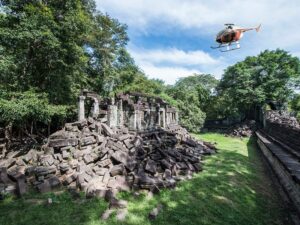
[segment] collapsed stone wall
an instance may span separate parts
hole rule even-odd
[[[154,191],[164,187],[173,187],[177,181],[189,177],[192,173],[202,171],[201,161],[204,155],[214,153],[215,149],[212,145],[198,141],[191,137],[186,130],[178,125],[171,125],[165,128],[159,128],[155,130],[141,132],[129,131],[127,127],[117,128],[110,128],[107,124],[91,118],[72,123],[67,123],[63,129],[52,134],[41,151],[31,149],[28,153],[10,152],[0,162],[0,192],[17,192],[20,196],[26,192],[28,186],[32,186],[41,192],[47,192],[63,185],[86,192],[90,196],[104,196],[107,191],[128,190],[132,188],[143,189]]]
[[[264,130],[269,134],[293,149],[300,152],[300,126],[296,118],[292,117],[287,112],[283,111],[267,111],[265,114],[265,119]]]

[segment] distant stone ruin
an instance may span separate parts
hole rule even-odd
[[[134,93],[118,94],[115,98],[111,98],[110,103],[106,100],[101,101],[100,95],[84,90],[79,97],[78,112],[78,120],[80,121],[86,119],[85,101],[87,98],[92,99],[93,103],[92,109],[90,115],[92,118],[99,119],[103,122],[107,122],[110,128],[121,128],[125,127],[132,131],[140,131],[157,129],[159,127],[166,128],[166,126],[174,125],[178,125],[178,112],[175,108],[170,106],[163,100],[156,97],[152,97],[139,93]]]
[[[177,181],[190,177],[192,173],[201,171],[203,155],[215,153],[215,148],[210,144],[196,140],[183,128],[178,123],[178,113],[176,109],[171,107],[163,100],[136,93],[120,94],[113,99],[108,100],[102,99],[94,93],[83,91],[79,98],[78,121],[65,124],[63,129],[54,133],[47,139],[47,143],[39,150],[32,149],[28,152],[8,152],[0,162],[0,193],[15,192],[20,195],[25,193],[29,184],[41,192],[50,191],[63,185],[74,190],[80,190],[86,192],[87,196],[98,196],[105,197],[109,193],[114,193],[119,190],[144,189],[154,192],[166,187],[174,187]],[[114,197],[111,204],[115,203]],[[92,107],[87,107],[89,103]]]

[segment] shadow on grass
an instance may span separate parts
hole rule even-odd
[[[107,208],[107,204],[103,200],[95,199],[87,199],[83,196],[75,200],[66,190],[59,194],[50,193],[46,194],[29,194],[20,199],[14,200],[16,199],[8,198],[0,203],[0,224],[3,225],[9,224],[28,225],[39,225],[53,224],[58,225],[67,224],[65,225],[74,224],[84,224],[88,221],[95,220],[99,220],[99,212],[103,211]],[[52,199],[53,203],[48,206],[47,202],[48,197]]]
[[[164,190],[158,195],[150,199],[143,195],[135,197],[130,193],[121,193],[120,197],[129,200],[127,219],[123,222],[118,222],[114,217],[106,221],[100,221],[100,215],[108,205],[101,200],[96,199],[88,200],[72,200],[69,194],[65,193],[59,196],[52,196],[55,202],[51,206],[37,205],[24,200],[0,203],[0,225],[11,224],[83,224],[87,225],[106,224],[184,224],[235,225],[284,224],[290,224],[284,220],[286,215],[277,197],[277,192],[273,189],[269,178],[263,172],[263,166],[258,155],[254,137],[248,141],[217,136],[223,142],[218,145],[219,153],[206,158],[203,172],[194,175],[193,179],[182,182],[173,190]],[[163,204],[163,210],[156,219],[151,222],[148,218],[148,213],[159,203]],[[45,195],[40,197],[45,199]]]

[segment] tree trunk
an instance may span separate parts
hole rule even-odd
[[[10,123],[5,127],[5,135],[6,145],[6,149],[10,149],[12,138],[12,130],[13,126],[12,122],[8,122]]]
[[[48,122],[48,136],[50,136],[51,128],[51,122]]]

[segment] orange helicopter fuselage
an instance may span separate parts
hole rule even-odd
[[[237,41],[241,39],[243,35],[243,31],[242,30],[226,29],[225,29],[220,32],[219,33],[216,38],[216,42],[220,43],[221,44],[229,43]]]

